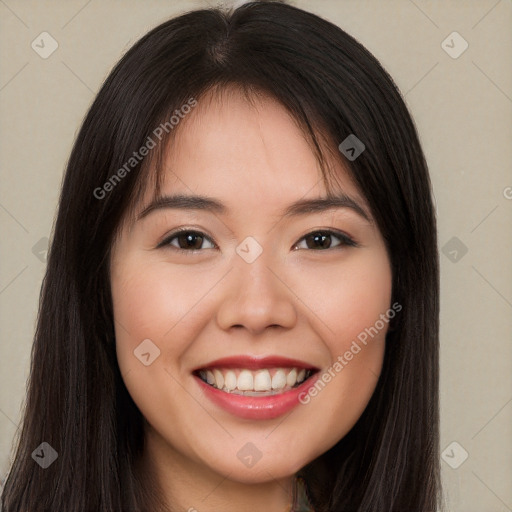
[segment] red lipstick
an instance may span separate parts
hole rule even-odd
[[[231,368],[243,368],[253,370],[275,367],[288,368],[294,367],[308,369],[315,371],[319,369],[316,367],[300,360],[278,356],[249,356],[242,355],[238,356],[233,356],[217,359],[194,369],[194,371],[202,369],[218,367]]]
[[[244,419],[255,420],[266,420],[278,418],[290,411],[300,403],[299,396],[312,386],[318,377],[318,368],[308,363],[295,359],[278,356],[255,357],[251,356],[232,356],[212,361],[194,370],[193,375],[204,395],[216,405],[229,413]],[[263,396],[249,396],[233,392],[226,389],[220,389],[206,382],[199,376],[199,372],[208,369],[241,369],[254,371],[265,369],[293,369],[309,371],[310,374],[304,381],[292,388],[288,386],[286,390],[276,390],[274,395],[267,391],[263,392]]]

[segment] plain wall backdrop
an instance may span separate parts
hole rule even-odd
[[[290,3],[327,18],[355,37],[379,59],[401,90],[417,126],[430,169],[437,208],[441,265],[441,429],[442,473],[447,509],[454,512],[512,512],[512,144],[512,4],[510,0],[297,0]],[[147,31],[178,13],[218,3],[195,0],[67,0],[0,0],[0,85],[1,161],[0,218],[1,232],[0,279],[0,474],[4,477],[13,454],[12,445],[20,421],[48,239],[54,219],[62,176],[72,143],[86,111],[107,75],[124,52]]]

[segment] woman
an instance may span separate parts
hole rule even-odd
[[[17,452],[2,495],[3,510],[115,511],[124,510],[210,510],[433,511],[439,501],[438,433],[438,269],[435,218],[427,167],[413,122],[393,81],[363,46],[336,26],[312,14],[279,2],[251,2],[229,12],[212,9],[194,11],[161,24],[136,43],[112,70],[84,120],[67,167],[42,290],[25,414]]]

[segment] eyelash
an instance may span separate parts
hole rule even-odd
[[[325,249],[307,249],[305,250],[322,251],[327,251],[342,248],[346,246],[353,247],[358,247],[358,244],[350,237],[343,232],[327,229],[323,230],[314,230],[302,237],[298,242],[294,244],[294,247],[298,245],[303,240],[309,236],[321,234],[324,235],[333,236],[339,239],[340,243],[336,246]],[[202,252],[205,249],[185,249],[171,245],[170,242],[182,234],[191,234],[198,235],[204,239],[208,240],[213,245],[217,247],[211,238],[200,231],[184,228],[173,232],[160,243],[156,248],[169,247],[182,253],[190,253],[194,254],[198,252]]]

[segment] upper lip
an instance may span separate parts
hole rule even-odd
[[[303,368],[314,371],[318,370],[318,368],[306,362],[300,360],[276,355],[264,356],[258,356],[237,355],[214,360],[195,368],[193,371],[197,371],[202,369],[219,367],[228,368],[240,368],[254,370],[275,367]]]

